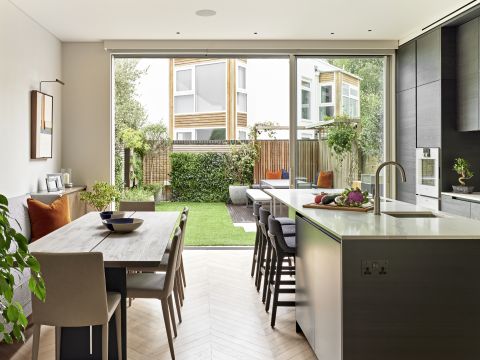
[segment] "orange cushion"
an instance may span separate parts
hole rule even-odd
[[[320,171],[318,178],[317,185],[318,188],[333,188],[333,171]]]
[[[280,170],[278,171],[267,171],[266,174],[266,179],[271,179],[269,180],[276,179],[281,179],[282,177],[282,171]]]
[[[68,196],[62,196],[49,205],[43,203],[34,199],[27,199],[29,218],[30,216],[31,230],[31,240],[32,242],[71,222]]]

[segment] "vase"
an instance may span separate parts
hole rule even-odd
[[[250,186],[244,185],[230,185],[229,188],[229,192],[230,198],[232,203],[236,205],[247,204],[247,196],[246,192],[249,187]]]

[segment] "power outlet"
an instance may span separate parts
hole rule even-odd
[[[361,275],[364,276],[384,276],[388,274],[388,260],[362,260],[361,263]]]

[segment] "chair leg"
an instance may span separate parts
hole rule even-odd
[[[277,255],[277,265],[275,277],[275,281],[273,297],[272,306],[271,323],[271,327],[274,328],[275,326],[278,301],[280,285],[282,269],[283,265],[283,257]]]
[[[175,281],[173,295],[174,295],[177,312],[177,314],[180,324],[182,321],[181,312],[181,308],[179,300],[178,287],[179,286],[177,281]]]
[[[262,302],[265,303],[266,299],[269,275],[270,270],[270,266],[272,250],[272,246],[270,242],[270,241],[267,242],[266,253],[265,269],[264,278],[263,289],[262,298]]]
[[[256,258],[258,253],[259,237],[259,232],[260,230],[257,224],[257,229],[255,239],[254,249],[252,261],[251,272],[251,277],[253,277],[255,272],[256,264],[257,263]]]
[[[108,360],[108,334],[109,330],[108,321],[107,323],[102,325],[102,360]]]
[[[261,270],[263,265],[263,259],[265,255],[266,241],[265,243],[266,240],[263,235],[264,234],[259,235],[261,236],[259,246],[259,255],[257,259],[258,263],[257,268],[256,284],[257,292],[259,292],[261,286],[262,274]]]
[[[168,305],[170,316],[170,317],[175,339],[177,336],[177,330],[175,317],[174,312],[174,307],[172,297],[172,295],[171,294],[168,298],[167,303],[168,301]]]
[[[41,325],[39,324],[34,324],[33,327],[33,337],[32,356],[32,360],[36,360],[38,359],[39,347],[40,337]]]
[[[171,331],[171,327],[169,317],[168,304],[167,299],[162,299],[161,301],[162,309],[165,325],[170,351],[171,357],[174,360],[175,358],[174,351],[172,334]]]
[[[183,282],[183,286],[186,287],[186,282],[184,266],[183,257],[183,253],[181,256],[181,260],[180,269]]]
[[[268,279],[267,294],[267,298],[265,304],[265,311],[268,312],[270,307],[271,297],[272,293],[271,292],[271,283],[272,285],[274,281],[276,267],[277,265],[277,260],[276,251],[272,246],[272,257],[270,265],[269,277]]]
[[[55,329],[55,356],[56,360],[60,360],[61,350],[61,327],[56,326]]]
[[[182,280],[181,280],[179,275],[177,273],[175,276],[177,280],[179,285],[178,287],[181,303],[182,307],[185,299],[183,286],[182,285]]]
[[[123,356],[122,351],[122,343],[121,322],[121,304],[119,304],[116,309],[114,314],[115,318],[116,336],[117,347],[118,359],[121,360]]]

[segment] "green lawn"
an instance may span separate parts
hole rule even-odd
[[[187,226],[185,244],[188,246],[216,246],[223,245],[227,246],[240,245],[254,245],[255,232],[245,232],[243,228],[239,227],[234,227],[226,205],[223,203],[200,203],[164,202],[156,206],[156,211],[181,211],[185,205],[190,208]]]

